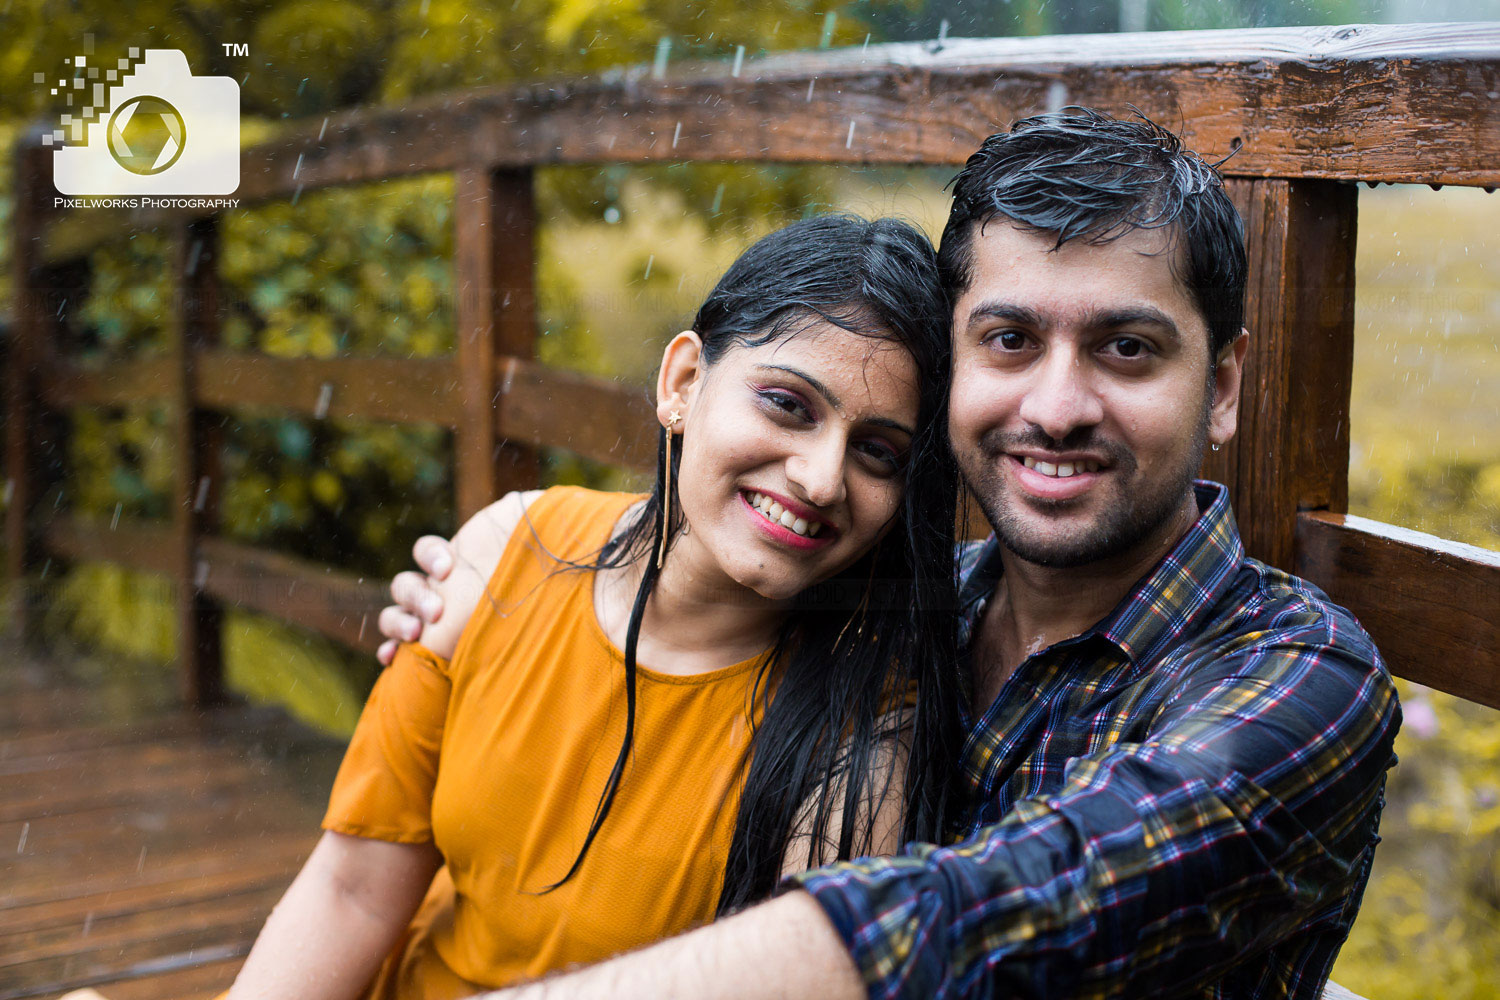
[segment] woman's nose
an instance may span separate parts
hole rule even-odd
[[[827,432],[808,442],[806,447],[788,458],[786,468],[791,485],[809,502],[820,507],[828,507],[841,501],[845,498],[844,455],[847,446],[840,435]]]

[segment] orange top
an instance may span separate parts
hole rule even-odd
[[[371,986],[369,997],[433,1000],[462,997],[576,963],[593,962],[712,919],[733,831],[750,737],[750,702],[760,657],[693,677],[669,675],[638,667],[635,745],[610,813],[573,880],[548,894],[541,891],[565,874],[581,846],[623,737],[625,713],[623,656],[599,627],[592,600],[594,572],[569,569],[558,560],[588,561],[636,497],[566,487],[545,491],[513,534],[482,599],[457,643],[451,664],[419,646],[405,645],[373,689],[336,780],[323,827],[340,833],[399,842],[435,842],[445,861],[415,918]]]

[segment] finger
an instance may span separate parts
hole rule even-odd
[[[390,666],[393,660],[398,644],[395,639],[389,639],[380,645],[377,651],[377,659],[384,666]]]
[[[455,563],[450,542],[441,536],[427,535],[419,538],[413,545],[413,556],[420,567],[435,580],[441,581],[447,578]]]
[[[392,597],[400,609],[411,615],[432,620],[428,614],[432,600],[436,599],[438,613],[441,613],[441,599],[431,587],[426,576],[414,571],[405,571],[399,574],[392,580],[391,591]]]
[[[378,619],[379,632],[388,639],[399,641],[415,641],[420,637],[423,627],[423,621],[400,608],[393,606],[388,606],[382,610]]]

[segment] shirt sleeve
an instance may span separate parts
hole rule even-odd
[[[1393,686],[1372,647],[1367,654],[1287,638],[1222,656],[1190,674],[1136,739],[1070,762],[1056,791],[1022,801],[1004,818],[953,847],[911,844],[903,856],[841,863],[794,876],[783,886],[805,888],[822,906],[855,959],[871,997],[987,997],[1156,996],[1204,985],[1335,907],[1356,906],[1374,849],[1384,781],[1400,716]]]
[[[401,644],[391,665],[379,677],[364,708],[333,785],[322,829],[356,836],[402,843],[423,843],[432,841],[431,808],[445,720],[451,691],[448,662],[419,645]]]

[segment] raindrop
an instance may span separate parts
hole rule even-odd
[[[621,215],[620,210],[615,206],[608,206],[605,210],[603,214],[604,221],[610,225],[616,224],[620,221]]]
[[[680,138],[681,130],[681,124],[679,120],[675,125],[672,143],[672,147],[674,150],[677,146]]]
[[[855,120],[851,119],[846,140],[846,149],[851,148],[855,132],[856,124]]]
[[[210,485],[210,477],[204,476],[200,478],[193,507],[194,513],[201,513],[205,507]]]
[[[946,19],[941,19],[937,41],[940,46],[946,44],[948,32],[950,27],[950,22]]]
[[[740,76],[744,59],[745,49],[745,45],[739,45],[736,49],[732,69],[732,76],[736,78]]]
[[[717,215],[720,211],[725,188],[725,184],[721,182],[717,187],[710,209],[712,215]],[[7,491],[7,500],[10,495]],[[6,489],[9,490],[9,482]]]
[[[303,153],[299,153],[292,176],[293,181],[297,179],[300,173],[300,169],[302,164],[304,155]]]
[[[806,101],[809,102],[812,100],[816,78],[814,78],[809,80],[806,97]]]
[[[653,67],[653,77],[659,79],[664,77],[666,70],[671,48],[671,40],[669,36],[663,36],[658,42]]]
[[[837,17],[836,13],[831,11],[825,14],[819,48],[828,48],[832,41],[835,29]]]
[[[1048,86],[1047,97],[1047,111],[1056,112],[1066,106],[1068,99],[1068,88],[1060,81],[1054,81]]]
[[[642,278],[643,281],[649,279],[654,263],[654,254],[648,256],[648,260],[643,273]]]
[[[318,420],[324,419],[327,415],[333,392],[333,386],[331,382],[325,382],[321,385],[319,396],[316,403],[314,417]]]
[[[24,822],[16,851],[17,854],[23,853],[27,840],[29,832],[29,822]]]
[[[110,530],[113,531],[117,529],[123,505],[123,502],[117,502],[110,525]]]

